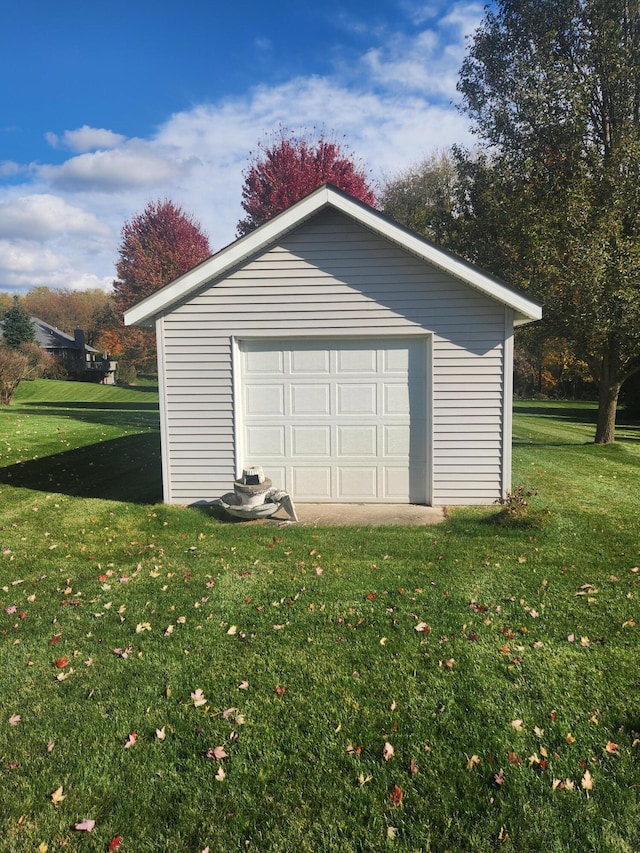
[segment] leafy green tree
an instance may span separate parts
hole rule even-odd
[[[549,329],[570,343],[577,358],[587,363],[600,396],[595,440],[598,444],[614,441],[617,400],[623,383],[640,368],[640,6],[627,0],[499,0],[487,8],[463,64],[458,86],[481,143],[481,157],[462,156],[466,239],[486,265],[543,299]]]
[[[21,344],[35,342],[35,330],[28,313],[20,306],[18,297],[15,295],[13,306],[5,313],[3,321],[3,336],[5,344],[10,348],[15,350],[19,348]]]
[[[453,248],[457,243],[457,234],[459,222],[458,211],[458,179],[457,162],[452,151],[441,151],[385,180],[378,194],[378,203],[383,211],[397,222],[441,245]]]

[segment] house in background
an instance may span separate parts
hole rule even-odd
[[[541,318],[541,307],[531,299],[327,184],[124,313],[126,325],[155,326],[158,346],[164,498],[167,503],[203,504],[227,492],[244,468],[261,465],[275,487],[288,491],[296,502],[463,504],[489,504],[511,490],[513,327]]]
[[[35,339],[39,346],[49,354],[61,360],[70,376],[74,378],[106,384],[115,384],[115,374],[118,362],[109,360],[106,355],[85,343],[84,332],[80,329],[75,329],[74,338],[36,317],[30,317],[35,331]]]

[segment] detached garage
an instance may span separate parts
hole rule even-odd
[[[490,503],[510,491],[513,326],[541,318],[541,306],[334,188],[326,185],[126,312],[125,323],[156,327],[158,345],[164,496],[166,503],[206,503],[226,493],[245,467],[261,466],[276,487],[289,492],[296,502],[467,504]]]

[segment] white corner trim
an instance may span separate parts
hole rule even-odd
[[[503,361],[503,413],[502,446],[502,482],[501,495],[504,500],[512,488],[513,399],[513,372],[514,338],[513,328],[514,322],[514,311],[506,307],[505,312],[505,327]]]
[[[168,418],[167,409],[166,379],[164,337],[164,325],[163,318],[160,318],[156,324],[157,359],[159,383],[159,406],[161,450],[161,461],[163,492],[163,501],[167,504],[172,503],[170,468],[170,458],[167,422]]]

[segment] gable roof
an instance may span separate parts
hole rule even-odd
[[[124,325],[152,325],[156,317],[165,313],[176,303],[206,283],[223,275],[324,209],[333,208],[407,251],[514,310],[514,321],[516,325],[540,319],[543,313],[540,304],[469,263],[403,227],[381,213],[331,185],[325,184],[248,234],[218,252],[202,263],[124,312]]]
[[[76,338],[65,333],[55,327],[36,317],[32,316],[30,319],[34,327],[36,341],[41,348],[46,349],[64,349],[81,351],[83,347]],[[96,353],[99,351],[88,345],[84,344],[84,351]]]

